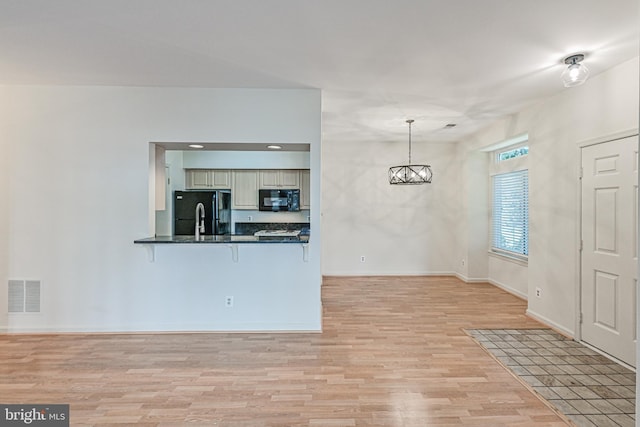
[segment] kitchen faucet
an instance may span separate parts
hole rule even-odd
[[[205,208],[203,203],[198,203],[195,210],[195,221],[196,219],[195,228],[195,239],[200,241],[201,235],[204,235],[205,231],[205,221],[204,223],[205,215]]]

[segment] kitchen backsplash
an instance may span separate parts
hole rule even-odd
[[[253,222],[266,223],[270,222],[279,223],[293,223],[310,222],[310,214],[309,210],[303,210],[295,212],[271,212],[252,210],[232,210],[232,223],[245,222]]]
[[[258,231],[265,230],[302,230],[302,234],[309,234],[310,223],[306,222],[295,222],[287,223],[281,222],[277,223],[245,222],[237,222],[235,225],[235,230],[234,234],[251,235]]]

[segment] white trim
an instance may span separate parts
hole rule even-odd
[[[529,138],[528,132],[526,133],[520,134],[497,143],[481,148],[479,151],[485,152],[489,152],[501,149],[506,147],[513,146],[519,144],[525,143]]]
[[[528,256],[522,255],[518,256],[517,254],[511,255],[505,251],[504,252],[497,250],[489,249],[488,252],[489,256],[506,262],[510,262],[524,267],[528,267]]]
[[[576,281],[574,285],[575,295],[574,301],[576,314],[574,320],[574,325],[575,333],[574,338],[581,341],[582,329],[581,321],[582,305],[582,252],[581,248],[583,220],[582,219],[582,210],[583,172],[583,148],[587,146],[577,146],[578,154],[578,169],[577,173],[578,179],[577,204],[576,213],[577,217],[576,238],[577,257],[576,270]]]
[[[512,295],[525,301],[528,301],[528,295],[502,283],[492,279],[488,278],[468,278],[460,273],[456,273],[455,276],[466,283],[486,283],[493,286],[497,287]]]
[[[640,133],[638,128],[634,128],[602,136],[580,141],[577,144],[579,148],[583,148],[589,146],[613,141],[629,137],[636,136]]]
[[[467,277],[461,273],[448,271],[449,272],[438,272],[416,273],[391,273],[387,272],[381,273],[360,273],[334,274],[324,273],[322,278],[356,277],[394,277],[392,276],[401,277],[418,277],[422,276],[427,277],[454,277],[466,283],[485,283],[490,284],[489,279],[485,278],[471,278]]]
[[[295,329],[287,330],[283,329],[269,330],[211,330],[173,330],[169,329],[163,330],[118,331],[104,330],[95,331],[89,330],[85,331],[67,330],[62,331],[52,330],[41,331],[40,329],[26,328],[19,331],[11,331],[0,329],[0,332],[7,334],[14,335],[50,334],[51,335],[72,335],[76,334],[83,335],[89,334],[94,335],[111,335],[109,334],[120,335],[124,334],[129,335],[144,334],[146,335],[151,334],[155,335],[168,334],[221,334],[248,333],[265,334],[263,333],[274,334],[305,333],[318,334],[322,333],[322,330],[301,330]]]
[[[194,323],[181,325],[165,324],[148,324],[105,326],[48,326],[44,327],[32,326],[25,327],[15,326],[0,329],[9,334],[64,333],[185,333],[248,333],[252,332],[261,333],[290,332],[300,333],[315,332],[322,332],[321,328],[316,329],[310,323],[276,323],[242,322],[235,323],[227,322],[214,323],[207,323],[198,324]]]
[[[386,276],[405,276],[409,277],[414,276],[455,276],[458,274],[452,271],[430,272],[405,272],[396,271],[398,272],[388,271],[351,271],[347,272],[323,272],[322,275],[324,277],[338,277],[342,276],[349,277],[363,277]]]
[[[454,276],[466,283],[489,283],[489,279],[485,278],[470,278],[460,273],[455,273]]]
[[[502,283],[492,279],[488,279],[488,283],[501,289],[513,295],[526,301],[528,301],[528,296],[527,294],[522,292]]]
[[[579,342],[583,345],[616,363],[621,365],[634,372],[637,372],[635,367],[632,366],[619,359],[618,359],[613,356],[594,346],[584,341],[580,340]]]
[[[543,324],[569,337],[573,338],[575,334],[574,331],[569,330],[564,327],[541,315],[532,311],[531,309],[526,309],[526,315]]]

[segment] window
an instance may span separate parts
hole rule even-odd
[[[528,255],[528,169],[493,175],[492,232],[491,250],[495,252],[526,259]]]
[[[507,160],[514,158],[528,155],[529,150],[529,146],[523,146],[517,148],[499,152],[497,156],[497,161],[499,162]]]

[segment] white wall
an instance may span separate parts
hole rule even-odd
[[[578,143],[590,139],[613,134],[638,127],[638,61],[637,57],[593,78],[582,86],[565,90],[557,95],[496,123],[461,142],[459,148],[460,156],[469,158],[478,156],[479,150],[524,133],[529,133],[530,161],[529,184],[530,228],[529,261],[526,276],[522,267],[499,259],[490,259],[486,251],[475,253],[476,263],[488,265],[488,279],[506,287],[516,294],[523,293],[529,298],[529,313],[570,334],[575,333],[579,254],[578,249],[579,152]],[[486,166],[467,160],[463,164],[465,169],[462,174],[468,177],[467,182],[481,184],[467,188],[466,192],[485,191]],[[464,211],[469,212],[479,208],[467,199],[463,204]],[[537,299],[534,295],[536,286],[542,288],[542,297]]]
[[[504,289],[513,294],[518,296],[523,299],[528,299],[528,267],[527,263],[521,261],[508,259],[498,255],[490,254],[488,258],[488,281],[493,284]]]
[[[185,190],[185,176],[183,166],[183,156],[182,151],[172,151],[170,150],[165,152],[165,160],[169,170],[169,184],[167,187],[165,210],[156,211],[155,224],[155,236],[168,236],[173,234],[173,194],[174,190]]]
[[[6,128],[7,124],[7,109],[8,105],[0,103],[0,279],[1,283],[7,283],[9,276],[9,262],[10,254],[9,250],[10,228],[10,219],[9,215],[10,199],[11,194],[9,181],[10,177],[9,169],[12,150],[7,134]],[[0,331],[2,325],[6,325],[8,320],[7,294],[6,287],[0,286]],[[0,88],[0,97],[6,99],[2,90]]]
[[[413,141],[413,163],[426,162],[432,166],[434,175],[432,184],[412,186],[390,185],[388,181],[388,167],[407,160],[407,144],[401,141],[387,142],[350,142],[323,140],[322,198],[323,204],[323,275],[395,275],[452,273],[455,269],[457,228],[462,221],[460,210],[458,176],[459,169],[455,144],[431,144],[421,141]],[[366,262],[359,262],[363,254]]]
[[[43,294],[42,313],[35,315],[11,315],[0,326],[9,330],[124,330],[247,329],[251,325],[273,329],[320,329],[320,234],[310,242],[309,262],[303,263],[300,245],[276,250],[292,263],[297,279],[273,286],[261,279],[260,271],[274,261],[260,248],[243,247],[236,268],[251,269],[251,275],[243,270],[239,281],[233,281],[230,248],[175,247],[158,249],[155,264],[148,261],[146,250],[132,240],[147,236],[156,216],[149,209],[149,141],[259,142],[272,141],[311,143],[311,203],[320,212],[320,92],[316,90],[284,90],[9,86],[0,88],[3,161],[10,184],[0,178],[0,194],[10,194],[1,201],[0,232],[11,256],[1,257],[9,262],[0,285],[2,298],[7,294],[7,279],[42,279]],[[237,287],[236,300],[248,302],[231,310],[215,310],[230,285]],[[297,310],[288,310],[282,305],[294,297]],[[319,220],[311,226],[320,231]],[[7,145],[13,147],[5,158]]]
[[[275,151],[273,152],[261,151],[183,151],[184,167],[186,169],[192,168],[197,169],[309,169],[310,165],[310,159],[309,152],[289,152]]]
[[[488,201],[490,196],[489,161],[489,154],[481,151],[466,152],[459,142],[456,153],[460,167],[460,174],[459,189],[454,190],[460,194],[458,211],[459,219],[457,230],[457,257],[453,266],[460,278],[466,281],[482,282],[488,279],[488,266],[486,257],[489,235],[489,205]],[[460,209],[463,205],[467,209]]]
[[[285,223],[305,223],[310,222],[310,210],[303,210],[292,212],[273,212],[253,210],[232,210],[232,221],[235,225],[236,222]]]

